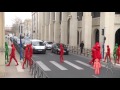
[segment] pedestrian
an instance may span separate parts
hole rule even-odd
[[[83,41],[80,43],[81,55],[83,52],[84,45]]]
[[[100,74],[101,62],[100,64],[99,59],[95,59],[95,61],[93,67],[95,69],[95,73],[96,75]]]
[[[92,59],[89,63],[89,64],[94,65],[94,62],[96,57],[96,53],[95,44],[92,48],[92,56],[91,54],[92,58]]]
[[[34,63],[32,61],[33,51],[32,44],[30,44],[29,47],[29,53],[30,55],[29,60],[30,58],[29,62],[30,60],[30,66]]]
[[[8,55],[9,57],[8,53],[9,55],[9,50],[7,42],[5,42],[5,61],[6,59],[8,63]]]
[[[10,60],[8,64],[5,66],[10,66],[10,64],[12,60],[13,58],[17,64],[16,65],[16,66],[19,65],[17,60],[15,56],[15,48],[14,44],[11,44],[12,49],[11,50],[10,56]]]
[[[109,45],[107,45],[107,50],[106,55],[104,61],[105,62],[106,62],[106,58],[110,60],[111,63],[110,51]]]
[[[64,61],[63,54],[64,56],[64,49],[62,44],[60,44],[60,62],[63,63]]]
[[[120,63],[120,44],[119,47],[117,49],[117,60],[116,60],[119,65]]]
[[[26,61],[29,60],[29,45],[26,45],[24,52],[24,59],[23,63],[22,68],[25,69],[24,66],[25,63],[26,65]]]

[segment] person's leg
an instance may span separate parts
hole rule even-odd
[[[17,60],[15,56],[13,57],[16,63],[16,66],[19,65]]]
[[[22,69],[26,69],[24,67],[24,65],[26,62],[26,57],[23,62]]]
[[[7,57],[7,63],[9,59],[8,58],[9,54],[8,56],[8,51],[6,55]]]
[[[105,56],[104,62],[106,62],[107,54]]]
[[[13,57],[11,56],[10,55],[10,60],[8,64],[5,66],[10,66],[10,62],[11,63]]]

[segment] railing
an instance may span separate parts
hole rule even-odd
[[[66,45],[69,49],[69,52],[74,54],[81,55],[88,57],[91,57],[91,50],[89,49],[83,48],[83,53],[81,53],[81,49],[79,47]]]
[[[37,62],[32,59],[32,63],[33,62],[31,66],[32,67],[28,67],[28,59],[27,62],[27,66],[30,70],[30,72],[33,78],[48,78],[47,74],[46,74],[42,68],[36,63]],[[20,46],[15,42],[13,42],[15,46],[15,47],[19,54],[20,54]],[[24,56],[24,50],[22,48],[22,53]]]

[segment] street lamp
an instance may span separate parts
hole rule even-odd
[[[105,46],[104,48],[105,44],[104,46],[106,38],[105,35],[105,29],[102,29],[103,41],[103,46],[102,44],[103,48],[103,60],[104,58],[104,54]]]

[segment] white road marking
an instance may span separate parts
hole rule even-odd
[[[100,77],[93,75],[92,74],[93,77],[98,78]]]
[[[50,62],[60,69],[63,70],[69,70],[58,63],[54,61],[50,61]]]
[[[37,64],[45,71],[51,71],[44,63],[40,61],[36,61]]]
[[[94,68],[90,65],[81,61],[77,60],[75,61],[86,66],[93,69]]]
[[[83,70],[84,69],[70,62],[65,60],[64,62],[73,67],[79,70]]]
[[[17,63],[20,65],[16,66],[18,72],[24,72],[24,69],[23,71],[22,66],[20,62]],[[16,62],[15,63],[16,65]]]

